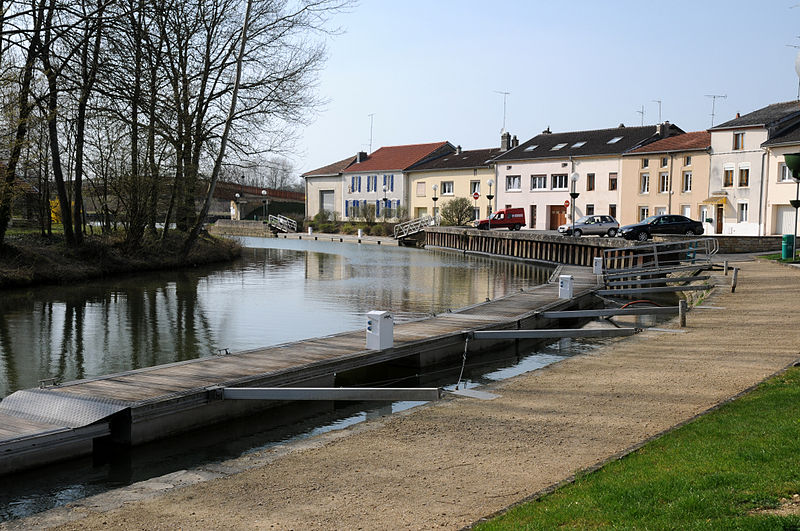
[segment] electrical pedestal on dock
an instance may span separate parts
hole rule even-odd
[[[367,318],[366,335],[366,345],[368,349],[381,350],[388,349],[393,347],[393,317],[388,311],[371,311],[366,314]]]
[[[559,298],[573,298],[573,291],[574,277],[571,275],[559,275]]]

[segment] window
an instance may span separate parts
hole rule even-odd
[[[616,218],[617,212],[617,208],[616,204],[610,204],[609,207],[609,215],[615,218]]]
[[[586,141],[579,141],[570,146],[573,148],[577,148],[581,147],[586,144]]]
[[[593,191],[595,188],[595,174],[593,173],[588,173],[587,176],[586,190],[589,191]]]
[[[480,216],[480,208],[478,207],[473,207],[473,215],[472,219],[474,220],[478,220]]]
[[[649,193],[649,174],[647,173],[642,173],[640,176],[640,194],[645,194]]]
[[[480,195],[480,181],[478,180],[473,180],[475,181],[470,181],[470,194],[479,193]]]
[[[641,162],[642,162],[641,167],[644,168],[648,168],[649,166],[649,159],[644,158]]]
[[[560,150],[561,149],[567,145],[566,143],[559,143],[552,147],[551,150],[552,151]]]
[[[682,178],[682,192],[691,192],[692,188],[692,171],[684,171]]]
[[[744,150],[744,132],[738,133],[733,133],[733,145],[732,150]]]
[[[739,207],[738,212],[738,222],[743,223],[748,221],[748,203],[739,203],[738,206]]]
[[[684,159],[684,166],[691,166],[692,162],[692,156],[686,156]]]
[[[662,157],[661,160],[661,167],[667,167],[668,165],[668,157]]]
[[[535,228],[537,219],[537,206],[535,205],[530,205],[530,210],[529,225],[531,228]]]
[[[385,186],[387,191],[394,191],[394,177],[393,173],[388,175],[384,174],[383,177],[383,186]],[[374,177],[377,179],[377,176]]]
[[[617,178],[618,174],[614,172],[610,173],[609,172],[608,189],[610,191],[617,190]]]
[[[454,191],[454,186],[453,181],[444,181],[442,182],[441,183],[441,195],[453,195]]]
[[[616,143],[622,139],[623,138],[622,136],[618,136],[611,139],[606,143],[608,144],[612,144]]]
[[[687,218],[691,218],[691,205],[681,205],[681,214]]]
[[[523,150],[526,152],[530,152],[534,150],[539,146],[537,145],[532,145],[527,147]]]
[[[506,191],[521,191],[521,175],[507,175],[506,178]]]
[[[547,185],[547,180],[546,175],[531,175],[531,190],[542,189],[546,189]]]
[[[551,189],[567,189],[568,178],[567,174],[553,174],[551,177]]]
[[[640,206],[639,209],[639,221],[643,220],[649,216],[649,207],[645,206]]]
[[[723,183],[723,187],[729,187],[733,186],[733,176],[734,172],[733,168],[725,168],[724,171]]]
[[[739,187],[749,187],[749,168],[739,168]]]
[[[656,207],[655,211],[655,215],[665,215],[666,213],[666,207]],[[662,223],[667,223],[669,218],[662,220]]]
[[[659,175],[659,193],[668,193],[670,188],[670,180],[668,172],[661,172]]]
[[[585,215],[594,215],[594,205],[592,204],[587,204],[585,210]]]
[[[416,197],[426,197],[426,183],[424,182],[417,182],[416,185]]]
[[[794,182],[792,178],[792,172],[785,163],[780,163],[778,176],[779,182]]]
[[[361,192],[361,176],[352,176],[351,179],[351,193],[360,192]]]
[[[707,222],[711,222],[709,217],[708,214],[708,207],[706,206],[701,206],[700,209],[700,221],[704,223]]]

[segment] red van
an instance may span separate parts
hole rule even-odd
[[[475,225],[478,229],[483,230],[494,228],[507,228],[510,230],[518,230],[526,224],[524,208],[509,208],[497,211],[488,218],[477,221]]]

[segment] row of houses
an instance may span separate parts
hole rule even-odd
[[[793,233],[795,212],[788,202],[795,197],[797,186],[783,160],[785,153],[800,152],[800,100],[770,105],[703,131],[687,132],[668,122],[655,125],[553,133],[548,129],[523,143],[504,131],[499,148],[465,150],[448,142],[382,147],[371,154],[360,153],[303,175],[306,185],[306,215],[312,216],[321,211],[335,212],[342,220],[361,217],[365,206],[374,205],[377,216],[394,218],[402,213],[414,217],[436,213],[446,201],[463,196],[473,202],[476,219],[501,208],[525,208],[527,229],[551,230],[568,221],[574,205],[576,217],[594,214],[610,214],[626,225],[656,214],[679,214],[703,221],[707,234],[758,235]]]

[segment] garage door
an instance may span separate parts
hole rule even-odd
[[[795,216],[795,212],[793,208],[789,206],[780,206],[777,208],[776,219],[776,227],[775,234],[794,234]]]
[[[320,203],[321,209],[330,212],[334,211],[334,190],[327,191],[323,190],[324,191],[320,191]]]

